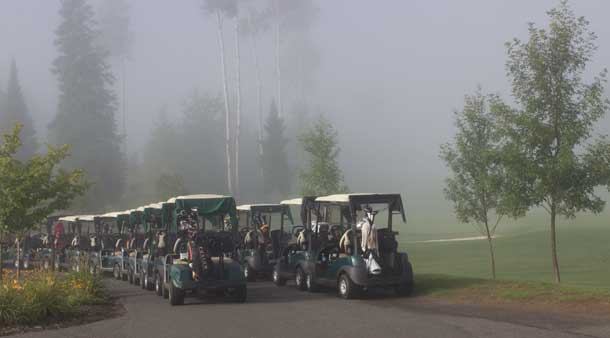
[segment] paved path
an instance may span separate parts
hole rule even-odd
[[[610,337],[610,321],[588,320],[500,310],[491,311],[480,307],[441,304],[419,298],[395,298],[387,294],[376,294],[365,300],[346,301],[338,299],[331,291],[313,294],[298,291],[292,287],[278,288],[267,282],[250,283],[248,302],[244,304],[226,303],[220,298],[204,301],[189,297],[185,306],[171,307],[166,300],[154,294],[123,282],[108,280],[111,291],[125,307],[126,313],[121,317],[69,328],[22,334],[15,337],[66,338],[120,338],[237,337],[241,338],[258,337],[262,338],[281,337],[299,338],[346,337],[354,338],[365,337],[412,337],[416,338],[437,337],[458,337],[462,338],[485,337],[545,337],[552,338],[575,337]]]

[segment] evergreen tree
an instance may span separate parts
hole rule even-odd
[[[263,152],[262,163],[264,182],[264,192],[267,194],[278,193],[285,195],[289,192],[291,177],[286,154],[285,147],[288,140],[285,138],[284,133],[285,128],[284,121],[279,115],[277,107],[274,101],[271,104],[270,111],[265,124],[265,133],[263,141]]]
[[[301,192],[303,196],[320,196],[347,192],[349,188],[344,184],[342,171],[339,167],[337,160],[340,150],[338,143],[338,133],[330,123],[324,117],[320,117],[316,123],[300,137],[300,141],[305,151],[308,155],[308,163],[306,168],[301,172],[300,177]]]
[[[0,101],[0,133],[8,133],[14,125],[18,123],[22,125],[22,129],[20,137],[22,141],[22,145],[16,155],[18,159],[23,160],[31,158],[35,153],[38,147],[32,120],[29,114],[21,88],[18,76],[18,70],[15,60],[12,60],[9,79],[6,93]]]
[[[116,104],[116,97],[111,89],[114,81],[106,60],[107,55],[96,43],[100,34],[95,23],[93,10],[85,0],[62,0],[60,9],[61,23],[55,32],[56,36],[55,44],[58,50],[58,55],[53,65],[53,71],[58,77],[60,93],[57,115],[50,125],[51,137],[54,142],[73,145],[72,155],[68,162],[68,166],[83,168],[87,174],[87,178],[93,185],[83,202],[90,210],[101,209],[112,204],[122,196],[125,177],[125,159],[120,149],[121,139],[117,134],[115,118]]]

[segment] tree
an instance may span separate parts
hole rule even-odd
[[[57,114],[50,125],[51,139],[58,144],[73,144],[71,157],[65,163],[72,168],[83,168],[87,174],[87,179],[94,184],[83,200],[83,207],[87,207],[90,211],[103,209],[119,200],[122,195],[125,178],[125,160],[121,149],[121,139],[117,134],[115,121],[116,99],[112,89],[114,79],[107,63],[105,50],[96,44],[100,35],[95,24],[92,10],[85,0],[62,0],[60,10],[61,22],[56,31],[55,44],[58,50],[58,56],[53,63],[53,71],[58,77],[60,94]]]
[[[285,125],[283,119],[279,116],[276,104],[272,101],[269,114],[266,120],[265,129],[265,135],[263,141],[264,154],[262,159],[262,163],[264,182],[264,191],[266,194],[279,193],[284,196],[289,192],[291,177],[286,154],[285,147],[288,140],[284,136]]]
[[[222,80],[225,114],[225,153],[227,176],[227,189],[231,194],[234,192],[233,181],[234,170],[232,162],[231,142],[232,138],[231,133],[231,126],[229,88],[227,75],[225,51],[223,32],[223,18],[227,17],[231,18],[237,16],[237,2],[234,0],[206,0],[204,3],[205,10],[216,17],[217,27],[217,36],[218,46],[220,53]]]
[[[308,165],[299,175],[302,196],[319,196],[347,192],[348,188],[344,183],[342,171],[339,167],[337,160],[340,150],[338,143],[338,133],[325,117],[320,117],[313,126],[302,134],[300,138],[300,142],[304,150],[308,156]]]
[[[19,239],[23,238],[24,234],[45,220],[47,216],[57,211],[68,208],[72,200],[85,192],[87,185],[83,177],[83,171],[78,169],[67,171],[60,168],[59,164],[68,157],[69,146],[65,145],[57,147],[49,146],[45,155],[34,155],[26,161],[21,161],[16,156],[22,144],[19,136],[22,129],[21,125],[17,124],[11,133],[3,136],[3,142],[0,146],[0,233],[9,233],[18,236],[17,252],[20,253]]]
[[[446,179],[445,194],[448,200],[453,201],[455,214],[460,222],[467,223],[474,222],[478,231],[487,238],[490,256],[492,277],[496,280],[496,267],[492,240],[498,225],[507,211],[502,208],[502,191],[504,175],[501,165],[497,125],[494,114],[490,110],[490,106],[499,101],[497,97],[492,95],[486,96],[479,89],[475,95],[465,97],[465,104],[463,110],[456,113],[456,123],[457,131],[453,144],[446,144],[441,147],[441,157],[450,169],[452,176]],[[495,213],[495,222],[491,213]]]
[[[565,0],[548,12],[550,23],[547,29],[537,27],[531,23],[529,27],[529,40],[524,42],[515,39],[507,44],[508,56],[507,71],[512,84],[512,91],[519,108],[515,109],[504,108],[498,112],[503,136],[507,139],[502,150],[510,186],[509,193],[513,195],[512,202],[527,207],[543,207],[550,215],[550,238],[553,270],[556,283],[561,281],[557,253],[556,234],[557,216],[572,218],[580,211],[602,212],[605,203],[594,191],[595,187],[605,183],[604,170],[591,170],[605,165],[592,154],[593,150],[608,147],[604,140],[590,140],[594,125],[607,111],[610,103],[603,95],[606,72],[602,72],[589,83],[584,83],[583,74],[596,49],[595,34],[588,30],[588,23],[583,17],[576,17]]]
[[[172,197],[178,196],[187,195],[188,193],[183,177],[177,174],[170,174],[162,173],[156,182],[156,194],[157,200],[166,200]]]
[[[127,98],[126,88],[127,74],[127,67],[126,63],[131,55],[131,49],[133,42],[133,33],[130,27],[130,5],[124,0],[105,0],[100,3],[98,11],[98,19],[100,26],[100,41],[102,46],[109,54],[120,65],[122,101],[121,105],[122,111],[122,132],[125,154],[127,151],[126,110]]]
[[[14,58],[11,64],[10,75],[6,93],[3,101],[0,105],[0,133],[6,133],[12,131],[9,129],[17,123],[23,125],[21,138],[23,144],[20,148],[17,157],[22,160],[32,157],[38,148],[33,122],[29,114],[21,88],[19,80],[17,66]]]

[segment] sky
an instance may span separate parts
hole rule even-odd
[[[315,80],[309,95],[315,110],[328,116],[339,131],[342,151],[340,159],[348,186],[359,191],[400,191],[417,222],[455,223],[449,203],[443,200],[442,187],[447,171],[438,157],[439,146],[450,140],[453,132],[453,112],[461,107],[464,95],[471,93],[480,85],[484,91],[497,93],[510,102],[510,89],[505,70],[506,54],[505,43],[513,38],[527,39],[527,22],[546,23],[545,12],[558,2],[553,0],[383,0],[318,0],[318,16],[311,30],[311,39],[319,56],[319,66],[313,75]],[[160,110],[165,107],[172,118],[179,115],[182,101],[193,89],[218,93],[222,87],[214,21],[201,10],[201,1],[130,0],[134,43],[131,57],[127,64],[127,118],[129,153],[139,153]],[[57,111],[57,80],[50,70],[56,52],[53,44],[54,30],[58,24],[59,0],[0,0],[0,85],[5,86],[11,57],[17,60],[23,89],[39,135],[43,140],[49,122]],[[570,2],[576,14],[585,16],[598,36],[598,51],[589,66],[589,77],[610,65],[610,24],[607,20],[610,4],[607,0],[581,0]],[[261,44],[266,101],[271,99],[273,63],[271,39],[262,39]],[[242,67],[246,105],[253,103],[254,80],[251,61],[246,60]],[[610,118],[606,117],[598,126],[600,132],[610,134]],[[254,109],[245,109],[246,118],[254,118]],[[231,35],[226,33],[229,55],[232,49]],[[600,220],[607,223],[610,213],[606,212]]]

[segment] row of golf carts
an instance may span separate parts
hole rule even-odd
[[[353,298],[373,287],[394,288],[399,295],[408,295],[413,287],[413,272],[407,254],[398,252],[393,222],[396,216],[405,222],[405,214],[400,194],[343,194],[320,197],[305,197],[283,201],[278,204],[254,204],[237,206],[233,197],[217,195],[193,195],[176,197],[164,202],[147,205],[137,209],[94,216],[71,216],[59,218],[52,229],[53,247],[43,259],[45,267],[53,266],[58,269],[87,269],[92,273],[111,272],[115,278],[129,281],[168,299],[171,305],[183,304],[185,297],[209,294],[225,296],[239,302],[245,301],[247,296],[247,282],[269,278],[279,287],[292,280],[299,290],[315,291],[322,287],[337,289],[341,298]],[[73,238],[68,245],[57,245],[63,238]],[[301,215],[298,219],[293,218],[293,213]]]

